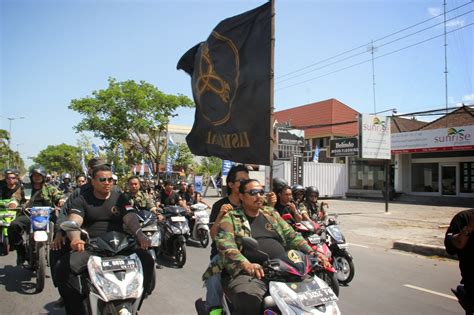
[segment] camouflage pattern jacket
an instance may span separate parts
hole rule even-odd
[[[136,195],[133,196],[129,193],[124,193],[125,197],[130,201],[132,207],[136,209],[145,209],[149,210],[154,207],[156,207],[152,200],[145,195],[142,191],[138,191]]]
[[[220,272],[225,268],[228,273],[233,277],[237,276],[242,270],[241,266],[242,262],[248,261],[242,254],[240,250],[242,248],[241,243],[242,238],[251,236],[250,224],[245,215],[243,208],[240,207],[227,213],[220,222],[218,234],[215,239],[216,245],[219,251],[220,256],[218,260],[210,265],[203,275],[203,281],[212,275]],[[273,228],[280,236],[283,242],[282,245],[286,250],[295,249],[308,253],[312,251],[311,247],[307,243],[305,239],[298,233],[294,231],[292,227],[285,221],[280,216],[277,211],[270,207],[264,207],[260,209],[260,215],[264,215]]]
[[[30,199],[26,206],[26,207],[41,206],[50,207],[54,207],[59,204],[60,200],[63,200],[63,193],[54,186],[48,184],[44,184],[40,192],[34,194],[30,197],[33,198],[34,196],[34,200]]]

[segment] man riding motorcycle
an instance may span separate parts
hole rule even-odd
[[[30,173],[30,178],[32,185],[32,190],[30,199],[26,206],[28,208],[39,206],[60,207],[64,204],[63,194],[55,187],[45,183],[46,175],[45,170],[39,166],[34,166]],[[29,233],[30,225],[30,218],[22,211],[11,224],[8,230],[11,243],[17,251],[17,265],[22,265],[25,260],[25,249],[23,244],[22,233],[25,232]]]
[[[261,280],[264,275],[262,266],[247,259],[240,251],[242,237],[253,237],[258,241],[260,250],[268,254],[270,258],[277,257],[290,249],[297,249],[308,254],[317,255],[302,237],[293,230],[279,215],[272,207],[263,207],[263,199],[264,191],[258,180],[251,179],[240,182],[239,197],[241,201],[241,206],[234,210],[226,213],[220,222],[218,234],[215,239],[220,254],[220,259],[216,264],[209,267],[206,274],[209,276],[223,269],[222,277],[223,287],[228,293],[234,307],[235,314],[244,315],[259,314],[261,303],[267,289],[266,284]],[[324,257],[319,258],[324,261]]]
[[[10,209],[14,209],[19,206],[24,199],[24,190],[18,178],[18,173],[16,170],[8,169],[4,171],[5,178],[0,181],[0,199],[12,199],[10,203],[6,207]]]

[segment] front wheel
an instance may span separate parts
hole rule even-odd
[[[37,249],[37,254],[36,275],[36,292],[42,292],[44,288],[45,281],[46,259],[46,249],[45,244],[39,243]]]
[[[203,229],[199,229],[199,240],[202,247],[205,248],[208,246],[209,242],[209,232],[207,230]]]
[[[9,240],[8,236],[3,235],[3,241],[0,251],[1,249],[1,255],[8,255],[10,250],[9,246]]]
[[[184,265],[186,261],[186,246],[185,244],[178,241],[175,244],[175,252],[174,254],[176,263],[178,268],[182,268]]]
[[[336,270],[336,276],[340,284],[345,285],[346,285],[351,282],[353,278],[355,273],[355,269],[353,261],[349,258],[347,254],[343,253],[338,253],[333,256],[334,260],[334,267]]]
[[[318,277],[319,277],[328,284],[328,286],[332,289],[336,296],[339,296],[339,283],[336,276],[336,274],[337,273],[324,270],[319,275],[318,273]]]

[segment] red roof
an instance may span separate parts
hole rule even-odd
[[[323,137],[332,135],[335,136],[350,137],[358,134],[358,125],[356,117],[359,113],[350,107],[335,99],[331,99],[314,103],[276,112],[274,113],[275,119],[278,123],[289,123],[291,127],[305,130],[305,138]],[[348,122],[354,121],[355,122],[340,125],[324,126],[337,123]]]

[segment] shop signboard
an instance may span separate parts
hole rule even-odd
[[[302,154],[294,154],[291,158],[291,185],[303,185],[303,167],[304,163],[303,162],[303,158]]]
[[[359,119],[360,137],[360,157],[368,159],[391,159],[391,140],[390,117],[367,114],[361,114]]]
[[[474,150],[474,125],[466,126],[443,128],[437,129],[416,131],[399,133],[392,134],[391,139],[392,146],[391,149],[391,154],[424,152],[452,151],[467,150]]]
[[[354,137],[352,138],[348,138],[336,139],[330,140],[330,156],[333,157],[354,156],[358,156],[359,155],[359,151],[358,138]]]

